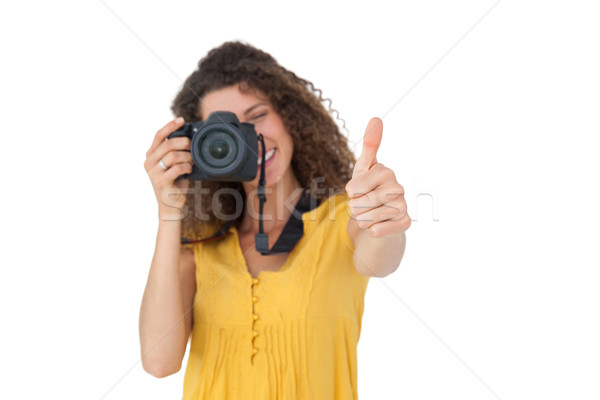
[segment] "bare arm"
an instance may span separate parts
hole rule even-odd
[[[193,299],[196,291],[195,270],[195,264],[192,251],[180,245],[180,222],[168,221],[159,226],[156,248],[143,297],[140,312],[140,337],[142,361],[143,366],[146,371],[156,377],[164,377],[179,371],[184,356],[192,325],[192,313]]]
[[[380,238],[375,237],[367,230],[360,229],[355,220],[350,219],[348,223],[348,233],[355,247],[353,259],[356,270],[362,275],[382,278],[394,272],[400,264],[405,251],[406,241],[406,236],[404,232],[398,234],[385,236]]]
[[[345,187],[350,198],[349,205],[352,218],[348,222],[348,233],[355,247],[353,262],[359,274],[375,277],[384,277],[395,271],[398,267],[403,257],[406,244],[406,238],[405,231],[411,226],[411,220],[407,212],[407,206],[404,196],[404,188],[397,182],[394,172],[377,161],[376,157],[382,138],[383,130],[381,118],[372,118],[368,125],[363,138],[363,150],[354,167],[352,178]]]
[[[151,180],[159,206],[159,225],[154,253],[141,305],[139,327],[142,363],[145,370],[156,377],[165,377],[180,370],[192,325],[192,306],[196,288],[194,253],[180,244],[181,232],[181,221],[177,220],[185,203],[185,196],[181,191],[189,182],[175,182],[176,178],[184,173],[189,173],[192,169],[189,138],[183,137],[164,140],[168,135],[183,124],[183,120],[173,120],[157,132],[151,147],[146,154],[145,168]]]

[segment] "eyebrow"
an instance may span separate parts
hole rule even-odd
[[[268,104],[264,102],[261,102],[247,109],[244,113],[245,117],[246,116],[251,113],[254,109],[258,108],[260,106]]]

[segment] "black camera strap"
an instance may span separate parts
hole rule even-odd
[[[258,140],[260,141],[262,149],[261,160],[261,166],[257,192],[259,200],[259,232],[255,234],[255,241],[256,251],[262,255],[266,255],[270,254],[268,234],[264,233],[263,224],[263,211],[266,200],[265,183],[266,185],[265,176],[266,150],[263,135],[259,133]]]
[[[263,222],[263,217],[264,203],[266,202],[265,175],[266,151],[263,135],[259,133],[258,138],[262,148],[260,173],[257,191],[259,201],[259,232],[255,234],[255,249],[262,255],[276,254],[282,252],[286,252],[291,250],[301,235],[303,229],[288,223],[289,227],[286,224],[286,229],[290,229],[290,233],[296,239],[289,243],[285,240],[281,243],[279,239],[274,248],[274,253],[271,253],[268,236],[264,231]],[[211,238],[196,240],[192,240],[182,237],[181,244],[192,244],[220,239],[226,236],[234,221],[233,219],[224,224]]]

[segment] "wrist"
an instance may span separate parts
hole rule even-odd
[[[173,207],[167,207],[163,208],[159,208],[158,215],[159,223],[167,223],[172,224],[181,223],[186,214],[185,211],[185,207],[184,210]]]

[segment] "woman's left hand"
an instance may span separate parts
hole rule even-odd
[[[394,172],[377,161],[376,157],[382,138],[383,128],[381,118],[371,118],[364,135],[362,152],[354,167],[352,177],[345,188],[350,198],[349,205],[351,219],[355,220],[360,231],[367,231],[373,237],[377,238],[392,235],[401,235],[411,226],[411,220],[407,212],[407,206],[404,196],[404,187],[397,182]]]

